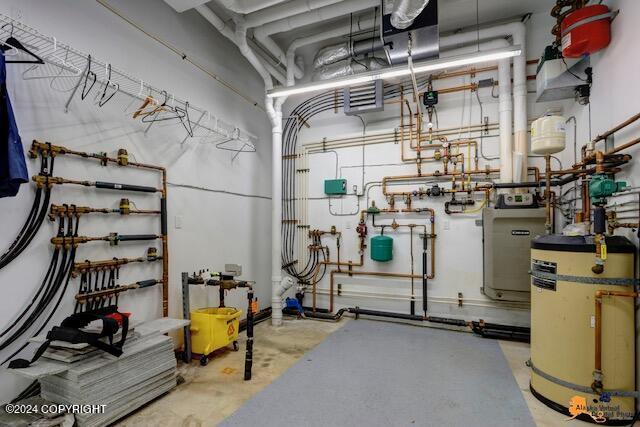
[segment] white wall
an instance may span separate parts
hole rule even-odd
[[[482,227],[475,224],[481,213],[446,216],[443,208],[445,198],[438,200],[426,198],[414,201],[413,207],[432,207],[436,212],[436,277],[428,283],[429,309],[431,315],[442,315],[470,320],[482,318],[487,321],[518,325],[529,325],[529,310],[509,308],[482,295]],[[332,153],[312,155],[310,160],[309,211],[311,228],[327,230],[333,225],[344,232],[341,258],[357,261],[358,238],[355,230],[358,220],[358,216],[330,216],[323,188],[323,180],[334,178],[337,157]],[[439,128],[461,127],[460,136],[467,137],[466,126],[480,124],[481,116],[475,93],[441,94],[438,110]],[[331,139],[362,134],[362,122],[356,117],[349,117],[330,111],[310,119],[311,129],[302,128],[300,140],[304,144],[319,142],[324,138]],[[400,163],[400,145],[389,143],[365,147],[365,182],[376,182],[388,175],[416,174],[416,165],[374,166]],[[408,295],[411,283],[407,279],[389,280],[373,277],[353,277],[337,276],[336,284],[342,284],[344,290]],[[371,260],[367,247],[364,270],[409,273],[410,267],[408,229],[401,229],[396,232],[388,232],[394,239],[394,258],[392,262],[378,263]],[[533,15],[527,26],[527,59],[536,59],[553,39],[550,30],[555,21],[546,13]],[[362,165],[362,148],[338,149],[339,176],[347,179],[349,192],[355,183],[361,192],[362,169],[354,166]],[[362,307],[409,313],[409,301],[344,296],[335,298],[336,308],[357,305]],[[364,114],[368,132],[393,129],[399,125],[398,107],[386,105],[383,113]],[[561,108],[574,102],[535,104],[535,85],[532,80],[529,84],[529,120],[537,118],[550,108]],[[333,213],[350,213],[366,207],[366,198],[361,198],[359,207],[355,196],[330,200]],[[479,93],[483,106],[482,116],[489,116],[490,123],[498,122],[498,99],[492,98],[490,89],[480,89]],[[491,77],[497,80],[497,71],[480,74],[472,78],[466,77],[434,81],[435,89],[456,86]],[[484,138],[484,154],[489,157],[497,156],[499,152],[498,137]],[[421,273],[421,241],[414,237],[415,272]],[[388,207],[378,186],[369,192],[378,207]],[[396,215],[398,223],[419,222],[419,216]],[[442,169],[442,163],[423,164],[423,173]],[[499,160],[485,161],[480,159],[480,167],[499,167]],[[333,261],[336,253],[334,239],[328,238],[324,241],[330,246]],[[318,305],[323,308],[328,307],[328,296],[318,296]],[[530,164],[545,168],[540,158],[530,158]],[[421,282],[418,278],[415,283],[417,297],[421,296]],[[391,223],[392,215],[379,217],[380,223]],[[324,289],[329,287],[328,276],[317,286]],[[458,308],[458,292],[463,293],[464,305]],[[528,66],[528,75],[535,75],[535,65]],[[380,231],[372,231],[370,218],[368,239]],[[406,187],[393,187],[393,191],[419,187],[415,185]],[[290,109],[302,99],[297,98],[288,104]],[[416,312],[421,314],[421,301],[416,302]],[[311,305],[310,293],[304,304]],[[618,84],[624,85],[625,80],[621,75]],[[570,167],[569,161],[565,160],[562,166]],[[557,161],[553,161],[554,170],[559,167]],[[622,97],[608,102],[622,102]],[[594,95],[594,104],[600,102]],[[420,187],[430,187],[426,182]],[[633,44],[633,36],[627,42]]]
[[[168,186],[170,269],[170,316],[182,317],[180,285],[181,272],[209,268],[220,272],[226,263],[238,263],[244,266],[244,278],[256,280],[261,308],[268,305],[270,290],[270,127],[263,111],[244,100],[93,1],[45,0],[0,0],[0,12],[11,16],[22,15],[21,20],[43,33],[108,62],[153,85],[166,90],[259,137],[257,153],[241,155],[231,163],[232,154],[198,140],[179,146],[185,133],[179,123],[155,124],[147,136],[143,134],[145,125],[133,120],[123,112],[131,98],[120,94],[102,109],[76,97],[67,115],[62,110],[68,94],[51,91],[48,81],[22,80],[24,66],[8,65],[8,86],[25,149],[33,138],[91,152],[105,151],[113,155],[118,147],[126,148],[136,161],[167,166],[169,182],[264,196],[257,199]],[[193,11],[178,15],[162,1],[148,0],[134,1],[114,0],[110,2],[139,24],[187,52],[223,78],[259,100],[264,89],[262,81],[233,45]],[[54,225],[47,221],[32,244],[18,259],[0,271],[0,325],[5,325],[20,312],[41,282],[53,250],[48,241],[54,232]],[[128,182],[144,185],[160,185],[156,174],[114,167],[102,168],[94,162],[66,157],[58,157],[54,174],[68,178]],[[52,202],[115,208],[120,197],[129,197],[142,209],[158,209],[159,197],[70,186],[53,188]],[[125,218],[88,215],[81,218],[80,234],[94,236],[114,231],[121,233],[159,233],[159,222],[154,218]],[[33,184],[23,185],[17,198],[0,199],[1,223],[0,248],[8,247],[24,220],[34,197]],[[161,317],[161,290],[159,285],[155,288],[128,292],[120,298],[121,310],[132,312],[136,320]],[[113,248],[101,243],[85,244],[78,251],[78,260],[142,256],[148,244],[129,243]],[[126,266],[121,269],[120,284],[161,277],[161,264]],[[13,398],[28,382],[2,370],[0,374],[0,402]],[[217,306],[217,289],[202,290],[192,287],[192,306]],[[72,312],[72,301],[78,285],[78,280],[72,282],[63,303],[50,324],[56,324]],[[246,308],[246,292],[229,293],[227,304]],[[36,174],[36,162],[27,160],[30,174]],[[183,228],[175,229],[175,216],[182,216]],[[13,345],[0,355],[4,359],[19,345]]]

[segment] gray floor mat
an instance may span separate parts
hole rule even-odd
[[[399,426],[403,425],[428,426],[516,426],[521,427],[536,426],[497,341],[481,338],[470,334],[368,320],[352,320],[303,357],[292,367],[223,422],[221,426],[277,426],[295,424],[309,426]]]

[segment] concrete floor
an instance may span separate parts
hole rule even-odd
[[[300,359],[305,353],[315,347],[329,335],[352,320],[344,318],[338,323],[304,320],[286,320],[283,327],[273,328],[268,320],[256,326],[255,335],[253,380],[249,382],[243,382],[244,364],[244,341],[241,335],[241,351],[222,350],[216,354],[206,367],[201,367],[196,360],[190,365],[179,364],[179,372],[186,381],[176,389],[117,424],[121,427],[166,426],[198,427],[215,426],[239,408],[250,398],[277,378]],[[567,426],[567,417],[552,410],[537,400],[529,391],[529,369],[524,365],[529,356],[529,344],[501,341],[500,345],[536,424],[541,427]],[[577,420],[572,420],[570,426],[590,424]]]

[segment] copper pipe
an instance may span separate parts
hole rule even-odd
[[[604,164],[603,166],[604,160],[604,155],[601,151],[597,151],[595,154],[596,164],[596,168],[595,172],[598,173],[604,173]]]
[[[613,134],[618,131],[627,126],[640,119],[640,112],[611,129],[597,136],[593,141],[593,144],[606,139]]]
[[[35,155],[37,152],[48,153],[52,156],[59,154],[68,155],[74,155],[79,157],[96,159],[104,162],[117,164],[120,166],[141,168],[159,171],[165,171],[164,167],[135,162],[129,162],[126,164],[120,164],[117,158],[113,158],[108,156],[97,153],[91,153],[73,150],[67,148],[62,146],[39,142],[38,140],[33,140],[31,148],[29,152],[31,156]]]
[[[381,185],[383,194],[386,196],[392,196],[398,193],[387,192],[387,181],[400,181],[416,179],[427,177],[448,177],[459,176],[464,175],[460,172],[455,172],[441,173],[435,172],[419,175],[410,175],[388,176],[384,177]],[[498,173],[500,169],[490,169],[488,168],[484,170],[477,170],[465,172],[465,175],[489,175],[493,173]]]
[[[478,86],[475,82],[470,84],[457,86],[439,89],[437,90],[438,94],[444,94],[455,93],[469,90],[472,91],[476,90]],[[384,101],[384,104],[393,104],[402,103],[402,91],[401,93],[400,99],[394,98]],[[419,96],[422,97],[425,92],[419,92]]]
[[[77,217],[84,214],[95,213],[101,213],[105,214],[118,213],[124,215],[123,211],[118,208],[114,209],[110,208],[93,208],[85,206],[59,205],[52,204],[50,208],[49,218],[52,220],[56,217],[63,216],[73,216]],[[156,210],[149,210],[129,209],[126,214],[160,214],[160,211]]]
[[[313,302],[312,309],[315,313],[316,307],[317,279],[317,275],[319,271],[320,265],[336,265],[349,266],[349,270],[345,272],[341,270],[332,270],[340,274],[360,275],[364,272],[352,271],[350,267],[357,266],[363,266],[364,258],[363,252],[360,253],[360,261],[358,264],[350,262],[340,264],[333,262],[322,262],[317,266],[312,283]],[[435,278],[435,237],[435,221],[430,219],[430,234],[428,238],[431,240],[431,272],[427,277],[429,280]],[[333,291],[334,285],[333,274],[330,274],[330,280],[329,311],[333,313],[334,299]],[[420,210],[414,209],[406,209],[401,212],[413,212],[418,213],[424,211],[428,212],[433,220],[435,217],[435,211],[430,208],[421,208]],[[380,213],[394,213],[398,210],[386,210],[382,209]],[[364,219],[364,215],[368,212],[365,210],[361,210],[361,219]],[[395,273],[382,273],[376,275],[397,274]],[[422,275],[414,275],[414,278],[422,278]],[[426,226],[420,225],[425,228],[426,233]],[[411,274],[406,277],[411,278]],[[409,226],[403,224],[402,226]]]
[[[602,392],[602,309],[602,297],[605,296],[629,297],[634,298],[640,297],[640,293],[636,292],[610,291],[606,290],[597,290],[595,294],[595,343],[594,380],[592,387],[595,391]]]
[[[636,138],[626,143],[612,149],[603,153],[605,158],[620,152],[621,151],[629,148],[639,143],[640,143],[640,138]],[[572,166],[575,168],[578,167],[583,166],[595,160],[596,160],[596,153],[592,153],[584,157],[582,161]]]

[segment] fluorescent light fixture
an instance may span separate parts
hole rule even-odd
[[[287,87],[280,87],[272,89],[267,92],[268,97],[275,98],[298,94],[338,88],[366,83],[380,79],[388,79],[412,74],[407,64],[379,70],[371,71],[354,75],[342,77],[326,81],[315,82]],[[426,73],[445,69],[515,57],[521,55],[521,50],[520,46],[512,46],[510,47],[476,52],[471,54],[450,57],[414,63],[413,68],[414,74]]]

